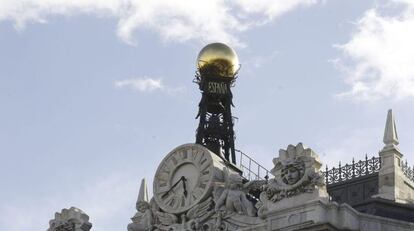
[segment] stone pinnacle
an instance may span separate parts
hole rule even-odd
[[[149,202],[148,191],[146,181],[144,177],[141,182],[141,184],[138,197],[137,202],[143,202],[141,201]]]
[[[394,116],[392,112],[392,109],[389,109],[388,112],[387,116],[385,129],[384,134],[383,143],[384,141],[385,147],[383,148],[390,148],[394,147],[399,144],[397,132],[395,122]]]

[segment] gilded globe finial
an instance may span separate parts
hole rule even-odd
[[[238,57],[235,51],[224,43],[212,43],[205,46],[200,52],[197,59],[197,68],[201,75],[212,75],[218,77],[234,78],[239,68],[239,62]]]

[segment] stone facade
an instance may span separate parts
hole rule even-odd
[[[374,172],[369,172],[366,164],[365,176],[360,174],[356,179],[346,179],[336,191],[329,195],[326,187],[328,174],[321,172],[322,163],[315,152],[301,143],[279,150],[279,156],[273,159],[274,166],[269,179],[248,181],[242,177],[235,167],[203,146],[196,144],[180,145],[165,157],[157,171],[154,183],[154,195],[151,200],[148,195],[146,181],[142,181],[136,205],[137,213],[131,218],[132,222],[127,227],[127,231],[244,231],[253,230],[257,231],[296,230],[349,230],[376,231],[380,230],[405,231],[414,230],[414,215],[414,183],[404,172],[401,159],[403,155],[398,148],[398,140],[393,113],[389,111],[387,119],[384,140],[385,146],[379,153],[381,163]],[[49,231],[89,231],[92,226],[89,222],[89,217],[80,210],[72,207],[56,214],[54,219],[50,221]],[[353,197],[345,197],[344,203],[337,203],[331,199],[342,198],[341,192],[352,192],[360,187],[376,189],[359,195],[360,200],[352,202]],[[379,161],[378,157],[372,159]]]

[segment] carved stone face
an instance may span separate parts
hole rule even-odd
[[[289,185],[292,185],[299,181],[301,177],[301,174],[299,169],[291,165],[290,166],[286,166],[285,170],[284,168],[282,174],[282,178],[283,182]]]
[[[236,174],[230,174],[229,179],[229,189],[234,189],[232,190],[239,189],[242,185],[242,179],[240,175]]]

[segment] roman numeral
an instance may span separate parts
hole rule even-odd
[[[202,152],[198,151],[199,150],[194,150],[193,152],[192,159],[194,162],[201,156]]]
[[[203,177],[204,175],[208,175],[210,173],[209,169],[207,169],[203,171],[202,172]]]
[[[185,150],[181,152],[181,158],[184,160],[188,158],[188,150]]]
[[[170,204],[173,199],[174,199],[174,195],[172,193],[168,193],[170,194],[167,194],[167,196],[164,201],[165,201],[165,204]]]
[[[158,187],[158,192],[161,193],[165,192],[169,190],[169,188],[166,183],[161,183],[163,184],[159,184]]]
[[[207,171],[210,166],[209,161],[208,163],[207,161],[203,163],[205,164],[200,166],[202,172],[203,170],[203,173],[206,169]]]
[[[167,174],[168,175],[171,173],[172,169],[169,165],[170,164],[164,164],[161,169],[161,172],[163,172]]]
[[[173,207],[174,203],[175,205],[176,199],[174,196],[168,203],[170,207]]]
[[[182,199],[181,198],[177,196],[177,197],[174,198],[174,201],[172,206],[174,209],[178,209],[182,203]]]
[[[195,190],[194,188],[193,195],[195,195],[196,198],[200,197],[203,193],[203,190],[199,187],[198,186]]]
[[[200,158],[199,161],[199,162],[201,166],[204,162],[205,164],[206,159],[205,158],[205,153],[202,153]]]
[[[199,178],[200,180],[200,182],[205,182],[206,183],[210,180],[210,176],[208,175],[203,175]]]
[[[178,161],[177,160],[173,155],[170,159],[173,163],[174,166],[177,165]]]
[[[207,155],[203,152],[199,153],[196,154],[198,155],[196,155],[193,162],[197,163],[200,167],[201,166],[204,164],[208,164],[207,157],[204,155]]]
[[[160,172],[157,177],[157,179],[160,183],[165,182],[168,180],[169,176],[170,175],[165,172]]]
[[[186,203],[186,199],[184,195],[182,195],[181,200],[181,207],[184,207]]]
[[[191,196],[192,200],[189,201],[191,202],[197,200],[197,198],[195,194],[192,194]]]

